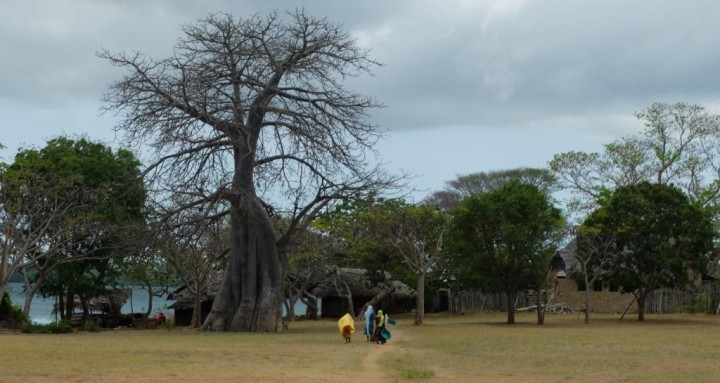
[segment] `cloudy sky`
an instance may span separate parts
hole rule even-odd
[[[598,151],[604,144],[642,129],[634,114],[655,102],[687,102],[700,104],[720,114],[720,1],[712,0],[354,0],[65,0],[1,0],[0,7],[0,142],[8,147],[0,152],[3,161],[10,161],[20,147],[42,147],[47,139],[60,135],[85,135],[116,147],[122,144],[113,131],[114,115],[99,115],[100,98],[120,72],[95,56],[97,50],[141,51],[155,58],[167,57],[180,34],[180,26],[221,10],[242,17],[278,9],[305,8],[309,13],[342,23],[361,45],[371,49],[373,57],[385,64],[371,77],[356,78],[349,86],[378,99],[388,107],[375,111],[372,121],[389,132],[378,148],[389,170],[405,170],[417,175],[412,183],[418,189],[428,191],[443,189],[445,182],[463,174],[521,167],[544,167],[553,155],[571,150]]]

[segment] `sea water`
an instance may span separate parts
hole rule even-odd
[[[48,324],[57,320],[53,311],[55,303],[55,298],[51,297],[45,298],[36,293],[33,299],[30,311],[30,320],[35,323],[42,324]],[[132,287],[132,293],[121,308],[121,312],[126,314],[135,313],[146,313],[148,304],[148,291],[139,287]],[[167,308],[174,303],[174,300],[168,300],[166,294],[160,297],[154,296],[152,302],[152,312],[150,316],[153,317],[162,311],[169,319],[174,316],[172,309]],[[9,295],[13,303],[22,308],[24,301],[24,285],[21,283],[8,283],[7,290]],[[295,306],[295,315],[303,315],[306,313],[307,306],[298,300]],[[287,314],[283,305],[283,315]],[[320,301],[318,307],[320,307]]]
[[[55,297],[44,298],[37,293],[33,298],[30,311],[30,321],[35,323],[44,324],[50,323],[56,320],[53,310],[55,303]],[[121,308],[121,312],[126,314],[135,313],[146,313],[148,305],[148,291],[139,287],[132,287],[132,293]],[[166,295],[159,297],[153,297],[151,318],[161,311],[168,317],[172,319],[172,310],[167,308],[175,301],[168,300]],[[7,290],[9,295],[13,303],[22,308],[24,303],[24,285],[21,283],[8,283]]]

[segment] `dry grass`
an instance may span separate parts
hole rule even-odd
[[[466,382],[717,382],[720,375],[720,318],[713,316],[673,315],[649,316],[644,324],[628,318],[620,322],[617,317],[595,317],[590,325],[584,325],[579,316],[549,316],[545,326],[535,326],[533,314],[519,314],[517,326],[506,326],[502,314],[481,314],[463,316],[429,315],[425,327],[410,326],[411,318],[400,318],[399,325],[393,328],[393,339],[385,347],[369,344],[356,335],[353,344],[347,345],[338,333],[335,321],[295,322],[287,334],[238,334],[208,333],[189,330],[128,330],[60,335],[35,335],[0,332],[0,382],[215,382],[228,380],[250,382],[343,382],[367,381],[369,376],[387,381]]]
[[[520,322],[513,326],[505,325],[502,313],[451,318],[433,317],[421,328],[414,328],[407,331],[414,338],[410,358],[416,366],[433,369],[436,381],[470,382],[652,382],[717,382],[720,378],[720,318],[713,316],[673,315],[649,316],[643,324],[629,317],[619,322],[619,316],[595,316],[587,326],[578,315],[548,316],[544,326],[535,325],[535,314],[522,314],[515,318]]]

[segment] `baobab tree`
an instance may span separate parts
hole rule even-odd
[[[105,98],[107,109],[122,116],[116,129],[124,131],[129,142],[149,145],[154,156],[145,173],[160,198],[164,197],[171,211],[194,209],[209,216],[219,211],[230,216],[231,236],[226,276],[204,325],[206,329],[229,331],[280,331],[287,249],[314,217],[333,201],[370,189],[387,186],[393,182],[380,168],[368,166],[368,157],[383,132],[369,122],[368,109],[380,105],[374,100],[344,88],[344,79],[370,72],[378,64],[340,26],[325,19],[312,17],[301,10],[240,19],[228,14],[211,15],[194,24],[184,26],[172,57],[155,61],[139,53],[100,52],[99,56],[127,71],[125,77],[113,84]],[[292,215],[293,221],[286,232],[276,233],[271,214]]]

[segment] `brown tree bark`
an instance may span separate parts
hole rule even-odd
[[[194,304],[191,322],[191,328],[199,328],[202,323],[202,314],[201,293],[196,291],[193,295],[194,295]],[[196,288],[197,290],[197,285]]]
[[[153,304],[153,298],[154,296],[153,287],[151,283],[146,283],[145,286],[148,293],[148,297],[147,308],[145,313],[145,317],[147,318],[152,314]],[[129,293],[132,294],[132,288]]]
[[[587,324],[589,323],[589,319],[591,310],[591,303],[590,294],[591,296],[590,287],[591,285],[588,280],[587,276],[585,276],[585,304],[586,302],[585,308],[584,323]]]
[[[515,324],[515,301],[517,294],[515,291],[507,291],[506,293],[508,301],[507,304],[507,324]]]
[[[536,300],[537,310],[536,308],[537,316],[537,324],[539,325],[543,325],[544,323],[545,315],[545,306],[543,305],[542,294],[542,285],[538,285],[540,286],[536,286]]]
[[[638,321],[644,321],[645,319],[644,312],[645,314],[645,301],[648,289],[640,288],[637,293],[636,295],[637,299],[638,315]]]
[[[311,320],[317,320],[318,316],[317,311],[318,311],[317,298],[309,294],[305,294],[305,297],[300,298],[307,307],[306,311],[305,318]]]
[[[414,325],[422,325],[424,320],[425,294],[425,274],[426,273],[422,272],[417,274],[418,279],[417,280],[416,293],[417,291],[416,300],[416,307],[414,319]]]
[[[359,314],[355,317],[355,321],[360,321],[364,320],[363,315],[367,309],[367,307],[371,305],[375,308],[377,308],[380,302],[388,295],[392,293],[395,289],[395,287],[391,285],[385,285],[388,286],[384,288],[369,301],[360,309]]]
[[[284,265],[277,250],[276,239],[270,219],[256,196],[246,196],[243,201],[246,205],[242,209],[237,206],[231,207],[231,223],[233,234],[228,266],[223,283],[216,296],[210,313],[203,324],[203,328],[223,331],[282,332],[282,310]]]

